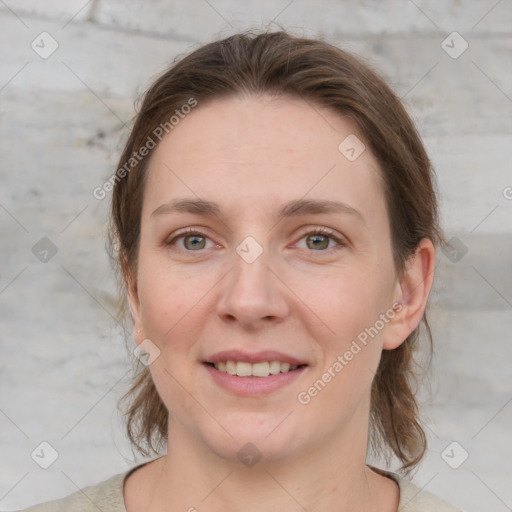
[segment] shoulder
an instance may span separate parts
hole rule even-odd
[[[31,507],[19,512],[96,512],[100,510],[103,512],[126,512],[123,495],[123,487],[125,478],[131,471],[117,475],[96,485],[84,488],[65,498],[45,503]]]
[[[460,512],[460,510],[453,507],[434,495],[422,489],[395,473],[383,471],[383,473],[397,482],[400,489],[400,498],[398,512]]]

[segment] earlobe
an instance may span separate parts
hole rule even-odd
[[[433,283],[435,259],[435,249],[431,240],[422,238],[414,254],[408,261],[402,277],[397,285],[396,301],[401,304],[401,308],[393,320],[388,326],[383,344],[383,350],[393,350],[403,343],[419,324],[423,316]]]
[[[138,345],[144,338],[143,328],[140,316],[139,301],[136,292],[132,290],[127,292],[127,300],[133,321],[134,325],[134,340]]]
[[[144,339],[143,332],[143,328],[140,316],[140,302],[138,296],[138,292],[137,288],[136,283],[134,283],[130,275],[125,274],[125,284],[127,291],[127,297],[126,297],[134,325],[134,337],[137,344],[138,344]]]
[[[127,300],[131,315],[134,322],[135,323],[138,319],[138,301],[134,296],[133,292],[128,291],[130,292],[127,292]]]

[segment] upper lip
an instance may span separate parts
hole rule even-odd
[[[205,362],[211,363],[215,363],[229,361],[255,363],[269,361],[277,361],[291,364],[292,365],[300,365],[307,364],[303,361],[292,356],[276,351],[270,350],[250,353],[239,350],[226,350],[224,351],[218,352],[209,357]]]

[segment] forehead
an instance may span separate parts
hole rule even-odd
[[[227,208],[251,210],[270,208],[287,201],[303,198],[318,198],[357,204],[358,208],[369,210],[384,206],[382,180],[378,163],[367,147],[356,159],[347,158],[346,148],[355,150],[347,155],[351,157],[364,147],[354,123],[332,110],[301,99],[285,96],[239,96],[213,100],[197,107],[176,125],[155,149],[151,159],[144,200],[143,217],[150,214],[149,208],[177,197],[190,196],[214,200]]]

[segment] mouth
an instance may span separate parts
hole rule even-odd
[[[306,364],[291,364],[287,362],[282,362],[277,360],[267,361],[263,361],[252,363],[244,361],[225,360],[227,361],[209,362],[205,362],[206,365],[220,372],[239,377],[251,377],[266,378],[270,376],[289,373],[298,371],[307,366]]]
[[[262,350],[258,352],[251,352],[235,349],[218,352],[208,356],[203,360],[202,364],[215,385],[220,387],[231,394],[243,397],[264,397],[275,393],[290,386],[309,370],[309,361],[289,354],[273,350]]]

